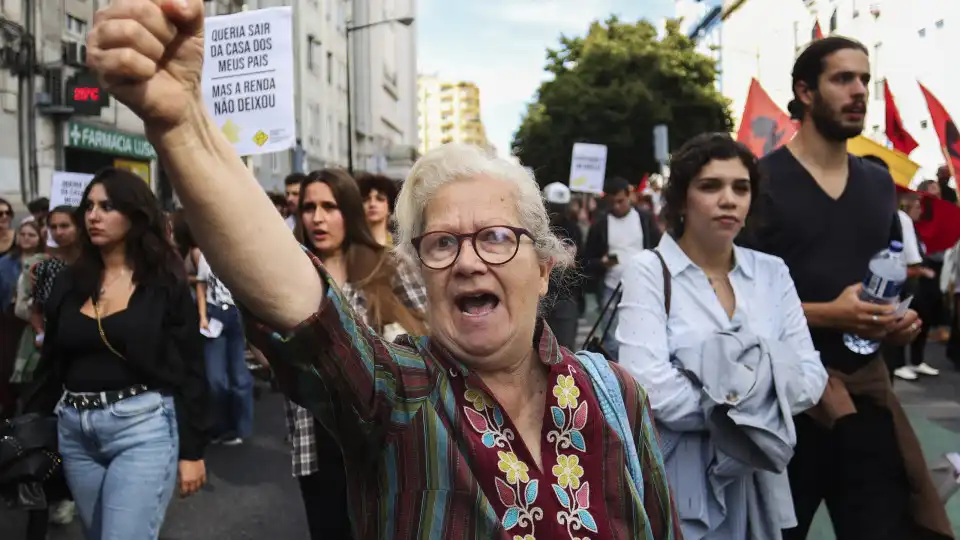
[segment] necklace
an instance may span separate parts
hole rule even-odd
[[[126,274],[126,269],[121,269],[118,275],[108,282],[103,283],[101,287],[99,292],[100,296],[104,295],[107,289],[115,283]]]

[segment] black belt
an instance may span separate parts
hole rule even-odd
[[[80,410],[102,409],[122,400],[155,390],[151,389],[145,385],[135,385],[125,389],[113,391],[106,391],[98,393],[74,393],[67,391],[64,395],[63,400],[63,404]],[[163,391],[159,393],[166,395]]]

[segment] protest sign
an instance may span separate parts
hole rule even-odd
[[[79,207],[82,201],[83,194],[94,175],[85,173],[77,173],[61,171],[54,171],[52,175],[49,211],[57,207],[66,205],[75,207]],[[48,234],[47,245],[51,247],[58,247],[51,235]]]
[[[604,186],[607,149],[605,145],[585,143],[575,143],[573,147],[569,183],[569,188],[574,191],[597,194],[602,193]]]
[[[202,84],[205,103],[219,127],[241,157],[287,150],[295,145],[294,85],[292,7],[278,7],[207,18],[205,22],[205,47]]]

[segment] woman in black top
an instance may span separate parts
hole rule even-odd
[[[31,403],[33,408],[62,394],[56,408],[63,467],[88,539],[119,538],[126,540],[156,540],[178,476],[181,495],[193,494],[205,481],[203,453],[206,444],[207,410],[202,337],[182,264],[166,235],[163,215],[153,194],[138,175],[112,167],[97,174],[86,189],[78,213],[81,254],[77,262],[60,274],[46,303],[46,333],[39,370],[46,382]]]

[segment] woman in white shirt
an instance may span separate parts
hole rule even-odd
[[[805,316],[787,267],[781,259],[733,244],[750,213],[759,184],[757,160],[749,150],[725,134],[703,134],[689,141],[672,157],[670,181],[664,189],[665,213],[668,229],[655,252],[647,251],[630,260],[622,281],[623,293],[617,337],[620,342],[620,362],[647,391],[658,425],[681,431],[704,431],[701,390],[670,361],[679,348],[695,345],[722,331],[744,328],[763,339],[779,342],[796,353],[786,420],[817,403],[828,379],[811,339]],[[747,539],[755,522],[766,516],[748,516],[747,487],[750,475],[724,481],[727,487],[717,492],[680,493],[681,479],[671,476],[685,539]],[[671,457],[665,452],[669,474],[704,474],[712,481],[711,468],[700,463],[686,463],[670,468]],[[773,518],[782,529],[796,524],[789,496],[773,503],[780,511]],[[670,285],[669,309],[665,292],[667,280]],[[703,440],[710,444],[709,435],[702,433]]]

